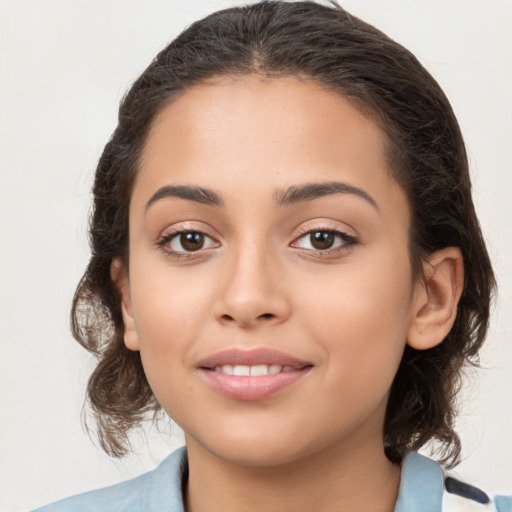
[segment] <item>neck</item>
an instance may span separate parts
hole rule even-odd
[[[272,467],[255,467],[227,461],[213,454],[192,440],[187,438],[189,461],[189,479],[185,494],[186,512],[252,512],[264,510],[268,512],[290,512],[300,510],[304,512],[329,512],[371,510],[375,512],[392,512],[396,503],[400,478],[400,468],[394,465],[385,457],[382,445],[367,443],[355,449],[331,446],[299,461]]]

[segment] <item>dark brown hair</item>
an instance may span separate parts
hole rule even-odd
[[[98,424],[99,441],[106,452],[114,456],[123,456],[129,444],[128,432],[150,412],[157,413],[160,408],[145,377],[139,353],[126,349],[123,342],[123,325],[118,294],[109,274],[113,258],[120,257],[128,264],[128,206],[140,155],[155,116],[171,101],[193,85],[220,76],[258,75],[263,76],[294,76],[321,84],[339,93],[378,122],[388,138],[390,169],[407,194],[412,210],[410,252],[415,276],[420,272],[420,263],[432,252],[452,245],[461,248],[465,269],[464,287],[454,326],[443,342],[430,350],[418,351],[407,346],[391,390],[384,427],[385,454],[394,462],[400,462],[408,448],[415,450],[432,440],[438,440],[442,462],[456,464],[460,453],[460,441],[453,427],[456,397],[464,364],[474,364],[487,330],[494,277],[473,205],[466,153],[459,127],[449,103],[438,84],[410,52],[373,27],[356,18],[334,3],[329,7],[309,1],[293,2],[266,1],[218,11],[191,25],[161,51],[128,92],[120,106],[118,124],[99,161],[94,184],[94,206],[90,228],[91,260],[74,296],[71,328],[76,339],[100,360],[88,383],[88,398]]]

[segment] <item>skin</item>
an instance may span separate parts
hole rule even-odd
[[[185,494],[187,511],[221,511],[354,510],[393,511],[401,472],[384,457],[382,431],[388,394],[406,343],[423,350],[441,342],[451,327],[462,288],[462,261],[458,249],[448,248],[435,254],[424,266],[425,280],[412,276],[408,247],[410,209],[404,192],[391,175],[385,154],[386,138],[376,123],[351,106],[343,97],[316,84],[290,78],[243,77],[235,80],[222,78],[191,88],[159,113],[147,141],[130,202],[130,267],[126,270],[118,260],[113,263],[112,276],[121,291],[126,347],[140,352],[149,383],[163,408],[185,431],[191,470]],[[312,363],[313,367],[302,379],[264,400],[248,402],[227,398],[213,391],[199,375],[198,361],[227,348],[249,349],[270,347]],[[353,193],[338,193],[282,206],[275,205],[275,193],[291,186],[339,181],[364,191],[372,201]],[[212,206],[177,197],[152,198],[163,186],[187,184],[212,189],[223,197],[224,206]],[[178,237],[163,245],[158,243],[175,229],[205,232],[204,248],[186,253]],[[342,231],[352,238],[335,237],[333,248],[324,251],[313,246],[308,231]],[[172,257],[168,250],[181,250],[182,258]]]

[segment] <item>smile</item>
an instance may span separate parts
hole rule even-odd
[[[198,364],[199,374],[211,390],[229,399],[243,401],[256,401],[266,399],[302,380],[314,366],[312,363],[305,361],[272,349],[262,349],[248,350],[231,349],[222,351],[206,358]]]
[[[242,365],[231,365],[215,366],[214,370],[217,372],[221,372],[226,375],[245,376],[255,376],[274,375],[283,372],[287,372],[294,371],[295,368],[291,366],[284,366],[272,364],[272,365],[261,364],[261,365],[250,366]]]

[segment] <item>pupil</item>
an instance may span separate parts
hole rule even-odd
[[[326,231],[319,231],[311,233],[310,238],[313,247],[320,249],[327,249],[331,247],[334,242],[334,233]]]
[[[180,241],[183,248],[190,251],[194,251],[199,249],[203,247],[204,241],[204,236],[202,233],[194,232],[187,232],[189,233],[184,233],[180,235]]]

